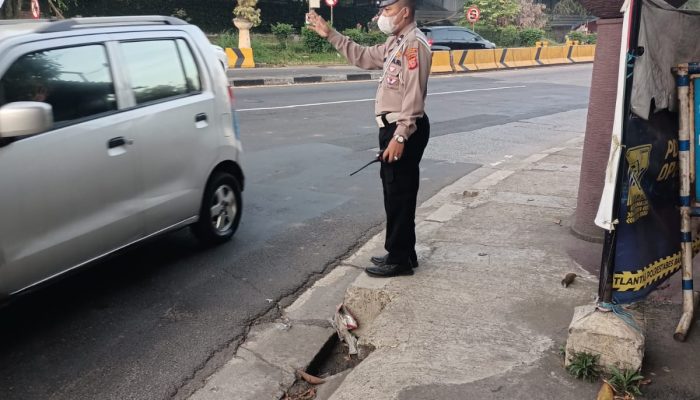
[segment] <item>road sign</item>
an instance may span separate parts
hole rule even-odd
[[[34,19],[38,19],[40,16],[40,8],[38,0],[32,0],[31,5],[31,12]]]
[[[476,6],[473,6],[469,7],[466,13],[466,17],[467,21],[473,24],[479,20],[480,16],[480,11]]]
[[[325,0],[325,3],[330,7],[334,7],[338,4],[338,0]]]

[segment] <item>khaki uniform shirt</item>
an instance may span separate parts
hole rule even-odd
[[[359,45],[332,29],[328,37],[328,41],[353,64],[364,69],[383,69],[383,74],[377,92],[375,104],[375,114],[398,113],[397,127],[395,134],[401,135],[407,138],[416,130],[416,119],[424,116],[425,99],[427,92],[427,84],[432,62],[430,47],[424,34],[412,23],[407,26],[399,34],[390,36],[384,44],[368,47]]]

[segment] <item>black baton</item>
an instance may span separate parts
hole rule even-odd
[[[381,162],[381,155],[383,154],[384,150],[380,150],[374,159],[363,166],[354,172],[353,172],[348,176],[352,176],[354,175],[361,171],[370,165],[377,162]]]

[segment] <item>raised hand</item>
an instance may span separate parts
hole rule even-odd
[[[307,26],[310,29],[314,30],[317,34],[323,38],[327,38],[327,37],[330,32],[330,28],[324,19],[315,12],[316,11],[311,10],[310,12],[306,14],[306,19],[308,23]]]

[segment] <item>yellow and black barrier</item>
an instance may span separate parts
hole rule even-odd
[[[435,73],[454,72],[454,67],[452,61],[452,56],[451,51],[432,51],[432,58],[431,73]]]
[[[569,58],[574,62],[578,63],[579,62],[592,62],[595,56],[596,46],[594,45],[581,45],[579,46],[572,46],[571,54]]]
[[[228,57],[228,68],[254,68],[255,66],[253,54],[253,50],[250,48],[226,48],[225,51]]]
[[[433,65],[431,69],[432,73],[464,72],[537,66],[592,62],[595,55],[595,45],[550,46],[546,45],[537,47],[507,48],[467,50],[437,51],[433,53]]]

